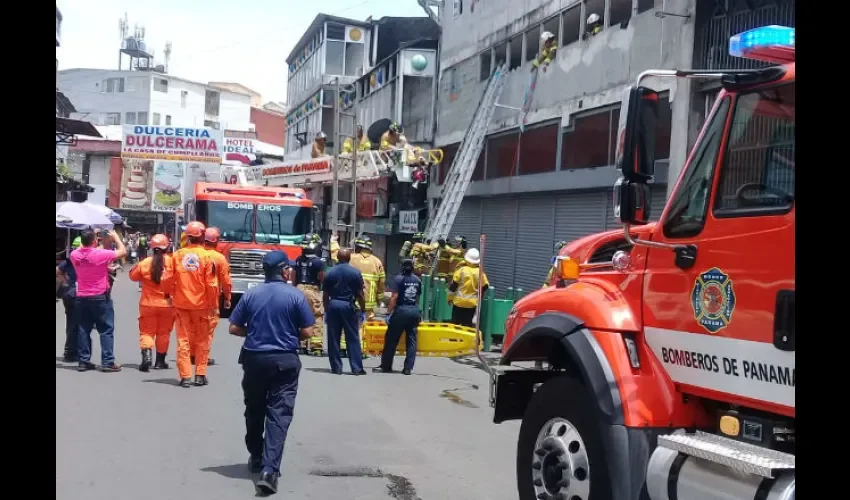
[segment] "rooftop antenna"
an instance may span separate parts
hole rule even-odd
[[[125,12],[124,18],[119,18],[119,26],[120,40],[123,42],[127,37],[129,25],[128,22],[127,13]]]
[[[170,59],[172,51],[172,43],[168,40],[165,45],[164,53],[165,73],[168,73]]]
[[[152,70],[153,56],[152,51],[149,51],[144,41],[145,33],[145,27],[137,24],[134,25],[133,35],[129,35],[129,24],[126,12],[123,19],[119,19],[119,30],[121,37],[121,47],[119,51],[119,60],[118,69],[123,71],[123,55],[129,56],[129,70],[140,70],[145,71]]]

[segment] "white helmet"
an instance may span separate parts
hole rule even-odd
[[[541,39],[544,43],[545,42],[556,37],[554,34],[548,31],[544,31],[541,35]]]
[[[587,25],[591,25],[600,22],[600,17],[597,13],[593,13],[588,16],[586,23]]]
[[[469,263],[474,265],[475,264],[479,264],[480,258],[479,252],[476,248],[471,248],[465,253],[464,260]]]

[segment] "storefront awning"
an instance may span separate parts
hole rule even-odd
[[[102,137],[99,131],[90,123],[86,121],[60,117],[56,116],[56,141],[57,145],[63,144],[66,145],[71,145],[75,144],[75,135],[81,135],[96,137]]]

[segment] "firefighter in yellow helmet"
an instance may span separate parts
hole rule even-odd
[[[488,276],[479,270],[480,258],[478,249],[472,248],[465,253],[462,265],[454,272],[448,289],[449,293],[448,300],[453,306],[451,323],[463,326],[474,327],[475,323],[474,319],[478,302],[479,286],[483,294],[489,287]]]
[[[372,243],[371,238],[367,235],[362,235],[354,240],[355,253],[351,256],[350,264],[361,272],[365,285],[364,294],[367,319],[373,317],[378,301],[384,296],[386,276],[384,266],[380,259],[372,253]]]
[[[388,130],[383,133],[380,140],[380,151],[392,151],[399,147],[399,144],[403,130],[400,125],[396,123],[392,123],[388,129]]]
[[[548,31],[544,31],[541,35],[541,48],[539,53],[532,63],[532,71],[542,66],[543,71],[545,72],[548,66],[552,61],[554,59],[557,48],[557,37],[552,33]]]
[[[543,284],[542,289],[553,285],[552,281],[554,276],[556,260],[562,248],[566,246],[567,242],[561,239],[555,246],[555,254],[552,259],[550,268]]]
[[[438,243],[427,244],[425,241],[424,233],[418,232],[413,235],[412,240],[405,243],[400,254],[400,260],[411,259],[413,263],[413,273],[418,276],[430,273],[433,261],[434,253],[438,247]]]
[[[358,140],[357,152],[367,151],[371,149],[371,143],[368,138],[364,134],[362,126],[358,124],[356,131],[356,136]],[[342,153],[354,153],[354,139],[348,136],[343,142]]]

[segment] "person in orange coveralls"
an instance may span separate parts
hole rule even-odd
[[[217,251],[216,247],[221,234],[219,229],[215,227],[210,227],[206,229],[204,237],[204,246],[209,254],[214,266],[213,280],[210,284],[214,291],[215,295],[214,301],[210,304],[213,314],[210,319],[210,347],[214,337],[215,330],[219,322],[219,298],[223,299],[221,305],[226,309],[230,309],[231,305],[231,298],[232,282],[230,274],[230,267],[228,262],[224,255]],[[196,363],[195,352],[193,349],[191,359],[192,365]],[[208,366],[214,365],[215,361],[212,357],[208,357]]]
[[[202,245],[206,228],[201,222],[193,221],[186,226],[187,245],[174,252],[172,261],[175,282],[172,301],[177,317],[177,365],[181,387],[190,387],[192,370],[190,354],[193,350],[196,354],[194,385],[203,386],[208,384],[206,373],[209,350],[209,330],[210,318],[213,314],[210,304],[217,299],[217,291],[210,285],[214,279],[214,265],[209,253]]]
[[[129,276],[132,281],[140,282],[142,288],[139,303],[139,319],[140,345],[142,360],[139,366],[139,371],[148,372],[152,364],[152,348],[156,348],[156,359],[153,365],[154,369],[165,369],[169,367],[165,360],[174,323],[174,310],[170,303],[170,295],[173,289],[172,258],[167,254],[168,240],[165,235],[158,234],[151,237],[150,244],[153,255],[142,260],[130,270]]]

